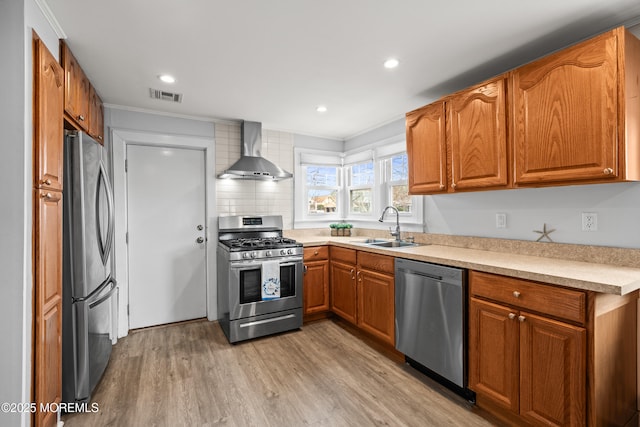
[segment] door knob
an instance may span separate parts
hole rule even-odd
[[[197,228],[197,230],[201,231],[202,229],[203,231],[203,226],[202,225],[198,225]]]
[[[202,237],[198,237],[196,240],[196,242],[200,244],[204,242],[204,239]]]

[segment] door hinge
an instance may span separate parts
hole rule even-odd
[[[124,164],[125,168],[125,172],[128,172],[128,159],[125,159],[125,166]]]
[[[129,235],[127,231],[125,234],[126,245],[127,244],[129,243]]]

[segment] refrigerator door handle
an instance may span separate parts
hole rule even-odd
[[[113,288],[115,288],[116,282],[115,278],[113,278],[110,274],[95,290],[85,297],[73,298],[73,302],[83,302],[91,299],[102,292],[107,285],[111,283],[113,286]]]
[[[96,220],[97,224],[96,228],[98,235],[98,240],[102,262],[106,265],[111,249],[113,241],[114,225],[114,205],[113,196],[109,181],[103,163],[100,162],[99,176],[97,181],[96,200]],[[102,231],[100,224],[100,186],[103,184],[107,200],[107,212],[108,216],[107,227],[107,233],[106,240],[103,240]]]
[[[110,298],[116,291],[117,289],[115,280],[111,280],[112,286],[113,285],[108,293],[104,295],[96,301],[89,304],[89,309],[92,309],[96,306],[102,303],[106,300]]]

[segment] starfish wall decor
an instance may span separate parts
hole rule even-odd
[[[554,241],[550,238],[549,234],[557,230],[553,229],[547,230],[546,223],[543,224],[543,229],[542,231],[538,230],[534,230],[535,233],[539,233],[540,237],[535,241],[539,242],[543,240],[542,239],[547,238],[549,243]]]

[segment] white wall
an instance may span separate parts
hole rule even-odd
[[[0,125],[3,130],[3,139],[0,145],[0,158],[2,162],[0,169],[0,179],[6,184],[2,186],[2,207],[0,211],[0,268],[3,278],[0,288],[0,300],[3,306],[0,312],[0,334],[3,338],[3,349],[0,355],[0,402],[21,402],[23,397],[24,381],[22,377],[23,366],[30,356],[25,353],[24,338],[25,323],[24,312],[24,302],[25,290],[31,280],[27,265],[30,260],[30,242],[27,238],[30,228],[31,215],[26,199],[27,178],[26,173],[25,131],[26,123],[26,84],[24,36],[25,31],[24,4],[20,1],[1,1],[0,9],[0,74],[3,78],[3,93],[0,99]],[[0,425],[16,425],[20,423],[20,415],[0,413]]]
[[[460,235],[526,240],[535,240],[540,236],[533,230],[542,230],[543,224],[555,230],[550,236],[554,242],[633,248],[640,248],[640,183],[618,183],[547,188],[509,190],[425,196],[425,223],[427,232],[439,234]],[[595,212],[598,216],[598,232],[582,232],[582,212]],[[497,230],[495,216],[499,212],[507,214],[507,228]]]
[[[220,216],[251,214],[274,215],[282,215],[284,228],[290,230],[293,226],[293,179],[287,179],[279,181],[245,180],[241,179],[217,179],[217,209]],[[220,173],[237,161],[240,157],[241,136],[240,131],[240,123],[232,123],[226,124],[216,123],[215,129],[216,147],[216,174]],[[269,160],[289,172],[293,172],[293,147],[294,135],[290,133],[263,129],[262,136],[262,155]]]

